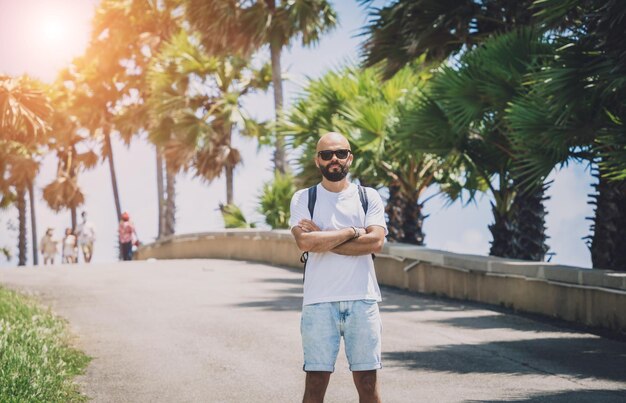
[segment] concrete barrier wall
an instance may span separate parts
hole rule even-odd
[[[525,312],[540,314],[586,325],[626,333],[626,273],[603,270],[592,270],[540,262],[531,262],[482,256],[458,254],[403,244],[387,243],[382,253],[378,255],[375,261],[377,276],[380,284],[416,292],[485,303],[502,306]],[[164,259],[215,258],[256,261],[276,265],[301,268],[300,253],[289,231],[226,230],[197,234],[181,235],[139,247],[135,259]]]

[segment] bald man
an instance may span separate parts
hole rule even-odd
[[[322,175],[322,180],[316,187],[316,200],[312,218],[309,211],[309,189],[298,190],[292,198],[290,223],[291,231],[300,250],[308,253],[305,276],[301,328],[306,376],[303,402],[322,402],[332,372],[334,368],[342,337],[360,402],[380,402],[377,379],[377,370],[381,368],[381,324],[378,306],[381,296],[374,268],[372,253],[380,252],[387,232],[382,201],[376,190],[371,188],[362,188],[367,194],[368,204],[367,213],[362,205],[357,186],[348,181],[347,176],[354,157],[347,139],[342,134],[331,132],[321,137],[318,143],[314,160]]]

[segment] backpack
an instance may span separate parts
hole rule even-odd
[[[313,216],[317,195],[317,185],[308,188],[308,209],[312,220]],[[366,190],[361,185],[357,185],[360,201],[365,214],[367,214],[368,208],[368,199]],[[305,277],[306,264],[308,260],[308,250],[302,253],[300,258],[300,262],[303,263],[303,282]],[[371,257],[375,258],[374,253]]]

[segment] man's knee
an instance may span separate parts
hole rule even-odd
[[[307,387],[310,387],[314,389],[322,388],[326,387],[329,381],[331,373],[330,372],[316,371],[308,371],[306,374],[306,381]]]
[[[310,371],[312,372],[307,372],[305,390],[303,398],[303,402],[307,403],[312,402],[322,402],[328,385],[331,373],[329,372],[324,372]]]
[[[370,371],[357,371],[353,372],[354,380],[357,387],[361,392],[368,393],[375,393],[377,386],[377,370],[372,370]]]

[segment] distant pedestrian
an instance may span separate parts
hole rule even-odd
[[[77,230],[78,242],[82,251],[84,260],[85,263],[89,263],[92,259],[95,240],[95,229],[93,223],[87,219],[87,214],[84,210],[81,215],[82,219],[82,223],[78,226]]]
[[[119,225],[119,241],[121,245],[122,251],[122,257],[124,261],[128,261],[132,260],[133,254],[133,244],[138,243],[138,239],[135,227],[130,218],[129,214],[125,211],[122,215],[122,219]]]
[[[49,227],[46,231],[45,235],[42,238],[40,244],[40,250],[43,256],[44,260],[44,265],[48,265],[48,262],[53,265],[55,257],[58,252],[58,241],[53,239],[53,228]]]
[[[63,263],[76,263],[77,261],[78,250],[77,249],[77,238],[72,229],[68,227],[65,232],[65,236],[63,240],[63,250],[62,248]]]

